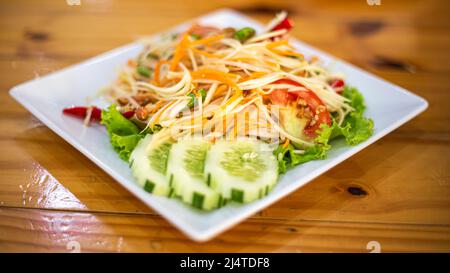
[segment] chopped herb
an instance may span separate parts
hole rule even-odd
[[[190,36],[193,40],[198,40],[202,37],[200,35],[193,33],[191,33]]]
[[[200,94],[202,98],[202,102],[205,100],[206,96],[206,90],[202,88],[203,89],[201,89],[197,92],[200,93]]]
[[[162,128],[163,127],[159,124],[155,124],[152,129],[152,133],[155,133],[161,130]]]
[[[150,53],[146,55],[147,59],[159,60],[159,56],[157,54],[153,53]]]
[[[247,27],[245,27],[239,30],[234,33],[234,38],[240,41],[240,42],[244,42],[254,36],[256,32],[255,31],[253,28]]]
[[[195,95],[193,93],[189,93],[188,96],[191,97],[191,98],[188,104],[187,105],[188,108],[190,108],[194,107],[196,99]]]
[[[194,93],[189,93],[188,96],[192,98],[191,99],[187,105],[188,108],[191,108],[198,104],[197,99]],[[205,99],[206,97],[206,90],[202,88],[203,89],[198,90],[197,92],[201,95],[202,99],[202,103]]]
[[[142,76],[146,77],[150,77],[150,75],[151,73],[149,69],[143,66],[138,66],[137,68],[137,72]]]

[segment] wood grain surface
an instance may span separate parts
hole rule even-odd
[[[367,252],[425,252],[450,252],[450,19],[450,1],[382,1],[380,6],[369,6],[365,0],[345,1],[270,1],[243,0],[221,1],[182,0],[162,1],[94,1],[80,0],[80,5],[67,5],[70,1],[0,1],[0,252],[48,251],[53,252],[95,252],[99,251],[150,252]],[[295,192],[207,243],[193,243],[152,210],[139,201],[84,156],[45,126],[10,97],[7,91],[14,85],[52,72],[132,41],[142,36],[157,32],[222,7],[235,9],[265,23],[280,9],[288,10],[297,24],[292,35],[428,99],[430,106],[426,112]]]

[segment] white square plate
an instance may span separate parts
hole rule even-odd
[[[425,100],[405,90],[301,42],[295,41],[294,45],[307,56],[315,55],[320,57],[326,65],[332,65],[332,70],[343,72],[347,76],[346,82],[360,90],[364,95],[367,106],[366,116],[374,120],[375,127],[373,137],[356,146],[347,146],[342,143],[335,143],[327,159],[306,163],[291,170],[281,178],[271,193],[262,199],[246,205],[231,204],[212,212],[203,212],[193,209],[177,200],[154,196],[146,192],[135,183],[127,163],[120,159],[111,146],[105,129],[100,126],[83,127],[79,119],[62,115],[62,108],[72,105],[84,105],[87,97],[93,94],[100,88],[109,84],[117,75],[117,70],[130,58],[136,57],[143,47],[137,42],[127,45],[51,74],[19,85],[10,90],[11,95],[51,129],[90,159],[136,196],[159,213],[193,240],[205,241],[282,198],[379,139],[426,109],[428,105]],[[261,31],[262,25],[242,15],[230,10],[220,10],[197,19],[201,23],[223,27],[231,26],[236,28],[249,26]],[[174,32],[185,28],[192,22],[188,22],[169,31]],[[99,106],[107,106],[102,102],[98,101]]]

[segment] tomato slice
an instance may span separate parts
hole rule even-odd
[[[277,89],[270,94],[270,98],[273,104],[286,105],[290,102],[295,101],[299,98],[303,99],[313,114],[317,117],[317,121],[311,125],[309,125],[304,129],[304,133],[309,137],[314,138],[317,136],[316,132],[320,127],[324,123],[331,126],[332,122],[331,116],[325,105],[317,95],[313,92],[309,90],[303,91],[299,91],[289,92],[285,89]],[[292,80],[288,79],[281,79],[272,83],[275,84],[288,84],[296,86],[303,86],[300,84]],[[312,124],[311,120],[309,123]]]
[[[330,84],[333,89],[335,89],[337,94],[341,94],[343,93],[344,85],[345,87],[345,82],[341,79],[337,79],[333,80]]]
[[[286,90],[281,89],[277,89],[270,93],[270,98],[272,102],[273,103],[279,105],[287,105],[289,102],[297,100],[296,99],[296,98],[298,96],[291,92],[287,92]],[[276,83],[278,82],[273,82]]]

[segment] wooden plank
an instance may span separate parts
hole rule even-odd
[[[281,219],[258,219],[252,218],[246,221],[209,242],[198,244],[193,243],[160,217],[143,215],[59,212],[33,209],[4,209],[0,210],[0,250],[18,252],[24,251],[69,252],[70,246],[79,246],[80,252],[249,252],[368,252],[367,243],[374,241],[379,242],[380,252],[443,251],[450,251],[450,227],[439,225],[385,224],[369,224],[365,223],[295,220],[287,218]]]

